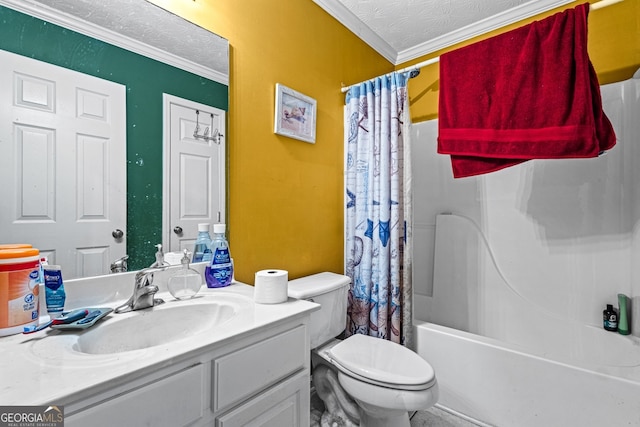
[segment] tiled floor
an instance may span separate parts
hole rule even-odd
[[[457,416],[436,407],[433,407],[428,410],[416,412],[410,418],[410,423],[411,427],[479,427],[477,425]],[[320,418],[324,409],[323,403],[312,388],[311,397],[311,427],[320,427]]]
[[[411,427],[477,427],[477,425],[447,412],[436,407],[433,407],[428,410],[416,412],[411,418]]]

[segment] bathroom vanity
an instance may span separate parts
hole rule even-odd
[[[61,331],[48,329],[32,334],[0,338],[0,405],[64,405],[65,426],[109,426],[118,425],[189,426],[212,425],[223,427],[247,425],[309,426],[310,353],[308,325],[310,313],[320,307],[314,303],[291,299],[281,304],[254,304],[252,287],[238,282],[226,288],[210,289],[203,287],[195,299],[176,301],[167,293],[158,293],[166,302],[158,307],[122,314],[111,314],[86,331]],[[125,300],[133,282],[117,283],[112,276],[86,280],[102,281],[85,286],[84,279],[67,286],[67,294],[75,296],[74,303],[66,308],[116,306]],[[102,290],[101,295],[91,295],[95,285]],[[127,279],[130,274],[123,274],[119,279]]]

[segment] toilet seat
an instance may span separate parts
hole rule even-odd
[[[435,373],[431,365],[414,352],[403,346],[390,341],[360,334],[356,334],[342,341],[329,349],[326,353],[332,363],[347,375],[368,383],[394,389],[411,390],[424,390],[433,386],[436,382]]]

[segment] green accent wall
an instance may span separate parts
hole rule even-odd
[[[228,87],[223,84],[207,79],[177,68],[10,9],[0,6],[0,49],[122,84],[126,86],[127,130],[127,252],[130,256],[129,269],[137,269],[150,265],[154,260],[155,244],[162,242],[163,126],[163,112],[162,95],[166,93],[228,111]]]

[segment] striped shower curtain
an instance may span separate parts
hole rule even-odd
[[[349,293],[346,335],[366,334],[410,346],[412,341],[411,300],[411,267],[412,263],[411,238],[411,177],[409,137],[410,121],[407,94],[407,74],[393,73],[353,86],[346,95],[345,136],[345,185],[346,189],[345,210],[345,271],[352,281]]]

